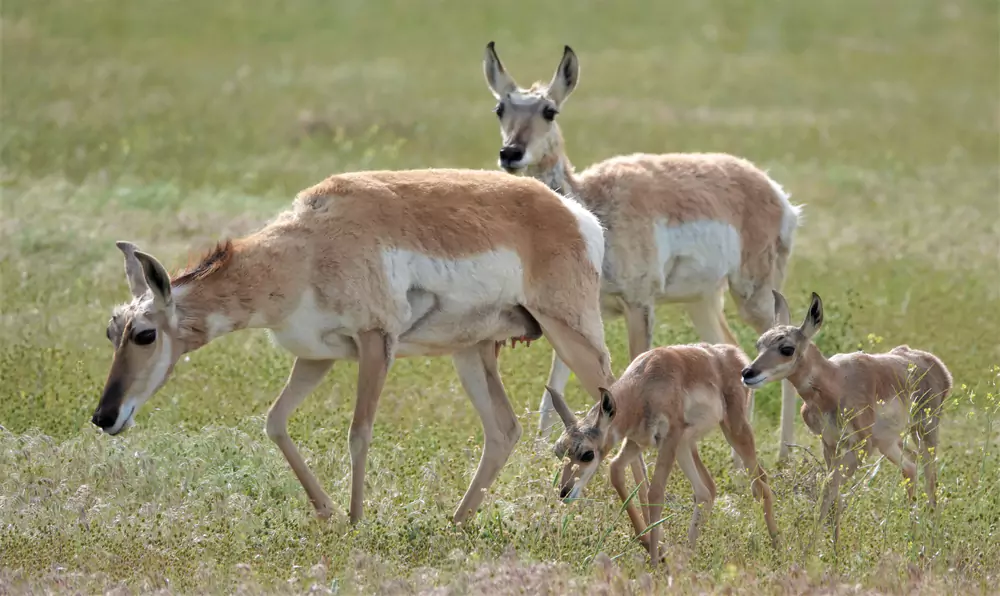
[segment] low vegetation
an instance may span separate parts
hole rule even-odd
[[[1000,313],[997,6],[976,0],[827,0],[769,3],[637,2],[593,3],[337,2],[148,2],[7,0],[2,8],[2,200],[0,268],[0,592],[170,592],[603,593],[986,593],[1000,583]],[[551,449],[526,433],[476,518],[460,529],[448,521],[479,460],[482,430],[447,358],[398,361],[383,393],[370,457],[365,521],[353,528],[346,521],[349,479],[347,440],[357,365],[343,362],[293,417],[289,429],[342,513],[320,523],[280,453],[263,433],[264,415],[287,375],[292,360],[256,331],[232,334],[182,360],[169,383],[140,413],[136,427],[117,437],[103,436],[89,423],[112,355],[103,332],[112,306],[128,296],[115,239],[130,239],[178,269],[220,237],[251,231],[287,205],[295,192],[331,173],[358,169],[445,166],[494,168],[500,137],[479,66],[484,43],[495,38],[511,71],[547,79],[566,42],[582,61],[581,84],[560,117],[576,165],[631,151],[726,151],[746,156],[770,171],[807,209],[785,291],[794,312],[803,312],[811,290],[823,294],[827,320],[817,342],[827,353],[907,344],[940,354],[956,378],[941,430],[939,511],[908,505],[898,468],[873,456],[849,483],[839,543],[815,520],[823,476],[819,444],[799,420],[790,465],[775,468],[779,397],[776,385],[758,392],[754,428],[775,497],[783,548],[772,551],[760,513],[718,433],[700,447],[721,495],[694,553],[685,549],[690,489],[679,472],[670,479],[664,526],[667,564],[651,570],[604,473],[573,506],[557,502]],[[551,354],[545,341],[503,352],[502,373],[524,429],[532,429]],[[658,311],[657,345],[696,339],[680,308]],[[617,374],[627,365],[624,325],[612,319],[608,338]],[[730,323],[748,351],[755,335],[733,315]],[[566,395],[578,410],[591,403],[574,380]]]

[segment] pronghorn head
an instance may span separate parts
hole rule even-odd
[[[125,271],[132,298],[130,302],[116,307],[107,328],[107,336],[114,348],[114,356],[104,390],[91,421],[108,434],[117,434],[130,425],[137,410],[166,380],[183,351],[178,336],[178,320],[171,292],[170,278],[164,268],[154,257],[140,251],[132,243],[119,241],[115,244],[125,255]]]
[[[562,59],[552,79],[548,84],[536,83],[526,90],[519,87],[514,80],[505,70],[494,48],[494,42],[490,42],[486,48],[483,66],[487,84],[498,102],[494,110],[500,122],[503,143],[499,156],[499,166],[513,174],[562,152],[562,137],[555,119],[563,103],[576,87],[579,77],[579,62],[570,46],[565,47]]]
[[[561,394],[548,387],[554,407],[564,423],[565,430],[556,442],[554,448],[554,454],[565,462],[559,480],[560,498],[567,502],[579,497],[587,484],[597,471],[601,462],[607,455],[607,440],[610,426],[616,412],[614,398],[607,389],[600,388],[601,398],[599,403],[594,405],[582,420],[577,421]]]
[[[790,315],[787,302],[780,292],[773,291],[775,302],[775,317],[771,328],[764,333],[757,341],[758,356],[749,366],[743,369],[742,376],[744,385],[750,388],[757,388],[768,382],[783,380],[791,374],[800,362],[813,337],[823,324],[823,308],[821,299],[816,293],[812,293],[812,301],[804,321],[800,327],[789,325]]]

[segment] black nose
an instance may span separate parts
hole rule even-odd
[[[104,411],[99,409],[92,415],[92,423],[100,428],[105,429],[114,425],[118,416],[117,412]]]
[[[560,499],[564,499],[569,495],[571,491],[571,488],[568,484],[561,489],[560,494]]]
[[[757,376],[757,372],[750,367],[747,367],[742,370],[742,379],[749,379]]]
[[[505,146],[501,148],[499,155],[500,155],[501,166],[507,167],[516,162],[518,162],[523,158],[524,154],[523,148],[516,146]]]

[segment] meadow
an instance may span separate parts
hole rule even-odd
[[[0,593],[635,593],[995,593],[1000,580],[1000,57],[997,4],[983,0],[885,0],[605,2],[297,1],[6,0],[2,7],[0,286]],[[839,542],[815,519],[823,475],[819,443],[798,419],[791,462],[776,468],[779,387],[758,391],[755,425],[763,465],[771,472],[783,547],[774,552],[744,478],[734,473],[721,433],[706,440],[701,455],[717,480],[720,498],[695,551],[684,549],[691,487],[676,469],[667,488],[665,566],[650,569],[605,474],[591,483],[586,499],[563,506],[552,483],[559,463],[532,435],[552,351],[545,341],[503,352],[500,371],[526,434],[477,515],[463,528],[449,521],[481,454],[482,429],[448,358],[398,360],[382,395],[369,462],[364,521],[353,528],[346,519],[350,475],[347,442],[357,366],[341,362],[292,418],[289,431],[339,509],[330,521],[318,521],[285,460],[264,433],[264,415],[288,375],[292,359],[259,331],[231,334],[182,359],[168,384],[140,411],[135,428],[111,438],[89,423],[112,358],[105,331],[111,307],[129,297],[115,240],[130,239],[175,271],[223,237],[249,233],[286,207],[296,192],[336,172],[441,166],[495,169],[500,137],[481,69],[482,49],[490,39],[521,84],[550,77],[566,43],[581,57],[581,83],[560,116],[570,158],[580,168],[616,153],[720,150],[745,156],[769,171],[806,208],[785,290],[796,318],[802,316],[811,290],[823,295],[827,321],[817,340],[823,351],[884,350],[901,343],[937,352],[955,375],[955,391],[946,405],[940,451],[940,508],[933,514],[907,504],[898,468],[873,456],[850,482]],[[697,339],[681,308],[659,308],[656,345]],[[605,321],[616,374],[628,364],[624,324]],[[747,351],[757,338],[728,305],[730,323]],[[578,410],[591,404],[574,378],[567,396]]]

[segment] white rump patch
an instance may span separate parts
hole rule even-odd
[[[588,258],[594,266],[599,275],[603,269],[605,246],[604,230],[600,222],[594,214],[573,198],[568,198],[559,194],[560,199],[577,220],[579,230],[584,239],[587,249]]]
[[[780,184],[768,176],[767,179],[771,187],[782,206],[782,219],[779,234],[781,242],[787,248],[791,250],[796,229],[802,222],[802,212],[804,205],[793,205],[790,201],[790,196],[783,188]]]

